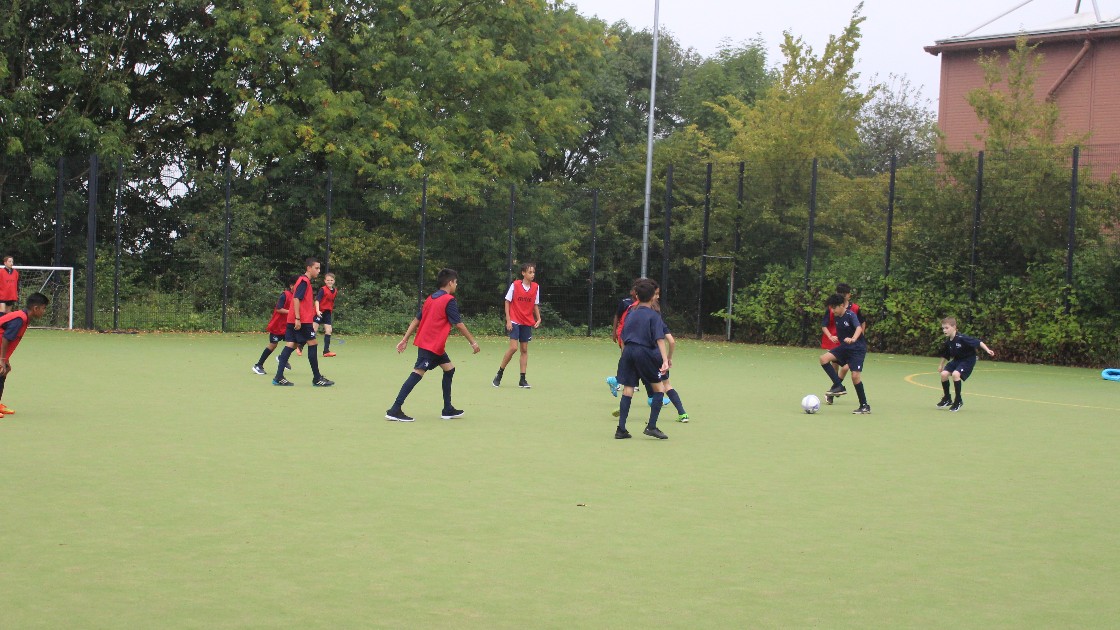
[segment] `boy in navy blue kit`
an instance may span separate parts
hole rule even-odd
[[[623,387],[619,412],[619,422],[615,435],[615,439],[626,439],[632,437],[626,429],[626,421],[630,410],[633,394],[640,379],[650,384],[654,392],[648,424],[644,430],[644,434],[663,440],[669,437],[655,426],[663,403],[665,387],[662,376],[669,370],[667,358],[668,354],[664,332],[664,324],[659,313],[650,308],[658,287],[657,283],[648,279],[640,279],[634,286],[637,304],[627,316],[619,337],[623,347],[617,370],[617,380]]]
[[[946,338],[941,354],[942,359],[939,368],[944,395],[937,405],[938,409],[948,407],[951,412],[957,412],[964,406],[961,394],[962,384],[970,375],[977,361],[977,347],[981,348],[990,356],[994,356],[994,352],[981,340],[958,333],[956,318],[948,317],[941,321],[942,330]],[[950,399],[949,382],[952,376],[956,399]]]
[[[827,299],[826,304],[834,318],[836,335],[841,345],[821,355],[820,360],[821,366],[834,385],[826,392],[826,396],[838,396],[844,394],[844,387],[832,363],[836,363],[849,368],[854,386],[859,400],[859,407],[852,412],[856,414],[870,414],[871,410],[866,397],[861,375],[867,349],[866,341],[862,335],[864,328],[858,316],[847,308],[845,296],[836,293]]]
[[[443,371],[442,389],[444,402],[441,419],[454,419],[464,415],[464,411],[452,406],[452,385],[455,367],[445,350],[448,337],[453,326],[467,339],[474,354],[480,352],[480,347],[463,322],[454,295],[458,285],[458,273],[451,269],[442,269],[437,276],[438,290],[427,298],[396,348],[398,353],[402,353],[413,333],[416,332],[417,360],[412,371],[403,384],[391,408],[386,411],[385,418],[390,421],[411,422],[415,420],[401,409],[406,399],[428,370],[438,365]]]

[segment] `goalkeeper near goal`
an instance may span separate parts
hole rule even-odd
[[[12,370],[11,357],[27,329],[30,322],[39,319],[45,314],[49,301],[47,297],[41,293],[35,292],[27,298],[25,309],[11,312],[0,316],[0,416],[14,414],[15,411],[5,406],[2,401],[6,380]]]

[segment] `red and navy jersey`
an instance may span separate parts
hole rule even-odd
[[[626,319],[630,312],[639,304],[627,297],[625,301],[630,301],[625,310],[622,311],[619,317],[615,332],[615,337],[619,346],[623,347],[622,333]]]
[[[519,325],[532,326],[537,322],[533,310],[539,303],[539,285],[532,281],[527,289],[521,279],[512,283],[505,297],[506,301],[510,303],[509,314],[511,322]]]
[[[0,301],[18,301],[19,270],[14,269],[9,269],[6,267],[0,267]]]
[[[29,319],[28,314],[25,310],[17,310],[0,316],[0,330],[2,330],[2,337],[9,342],[7,349],[3,356],[5,360],[9,359],[19,344],[27,328]]]
[[[287,316],[287,312],[281,312],[281,310],[287,310],[290,312],[293,296],[290,290],[285,289],[280,295],[274,308],[273,314],[266,327],[266,331],[274,335],[282,335],[286,332]]]
[[[836,330],[835,319],[830,309],[826,308],[825,315],[821,322],[822,327],[827,329],[832,335],[836,335]],[[840,346],[839,342],[833,343],[828,336],[822,333],[821,344],[822,349],[830,350]],[[853,303],[848,306],[848,311],[856,314],[861,324],[865,321],[864,318],[860,312],[860,308],[858,304]]]
[[[319,290],[316,296],[316,300],[319,304],[319,310],[323,312],[333,311],[333,305],[338,292],[337,288],[333,289],[324,285]]]
[[[293,303],[298,300],[300,304],[300,315],[301,325],[311,324],[315,316],[314,293],[311,284],[310,278],[306,275],[301,275],[295,285],[293,293]],[[294,324],[295,320],[295,308],[290,308],[285,321],[290,324]]]
[[[443,290],[438,290],[427,298],[417,316],[419,323],[414,345],[438,355],[444,354],[447,340],[451,326],[462,322],[455,297]]]

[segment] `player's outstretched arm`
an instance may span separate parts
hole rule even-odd
[[[979,345],[989,356],[994,356],[994,351],[988,347],[985,343],[981,341]]]

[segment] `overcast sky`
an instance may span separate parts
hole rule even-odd
[[[925,52],[922,48],[939,40],[965,34],[1021,4],[1025,0],[865,0],[862,14],[865,18],[857,68],[863,80],[877,74],[884,81],[888,74],[905,75],[929,102],[937,103],[940,59]],[[779,48],[784,30],[802,38],[819,56],[829,36],[842,32],[859,0],[660,0],[659,23],[684,45],[708,57],[713,54],[724,39],[739,42],[760,38],[767,44],[769,65],[774,66],[782,59]],[[1028,0],[1028,4],[980,30],[976,34],[1000,34],[1035,28],[1072,16],[1078,0]],[[597,16],[611,24],[622,19],[640,30],[653,27],[655,0],[566,0],[584,15]],[[1120,0],[1095,0],[1104,20],[1120,16]],[[1093,0],[1081,0],[1081,13],[1093,14]]]

